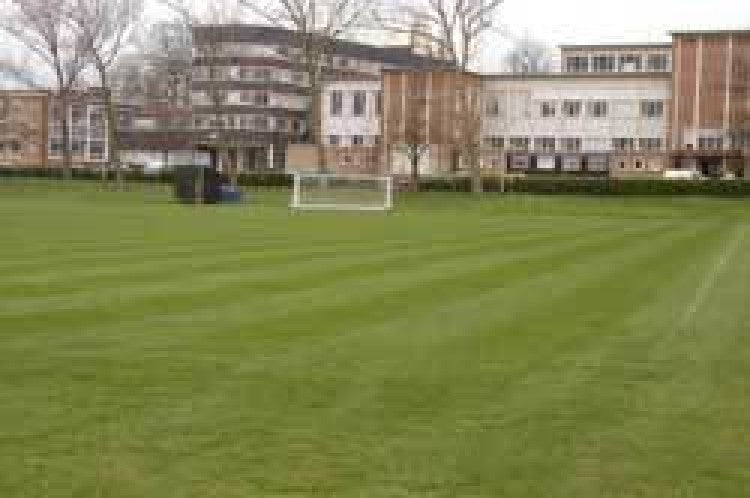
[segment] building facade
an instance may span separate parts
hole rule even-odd
[[[45,91],[14,91],[0,91],[0,166],[13,167],[41,167],[46,168],[48,164],[48,116],[50,104],[50,93]]]
[[[194,27],[191,71],[174,88],[189,87],[189,95],[169,100],[181,92],[162,89],[163,102],[127,98],[133,105],[120,105],[119,139],[124,163],[168,167],[187,162],[214,165],[225,171],[312,170],[318,168],[310,119],[319,114],[327,168],[339,172],[406,175],[416,169],[423,174],[464,174],[476,162],[487,173],[543,174],[552,173],[623,176],[663,176],[668,170],[686,170],[708,177],[750,177],[750,30],[674,32],[671,43],[630,45],[561,45],[562,68],[552,73],[500,74],[459,73],[438,55],[415,46],[375,46],[343,41],[335,41],[323,65],[324,84],[319,113],[312,113],[311,89],[302,62],[299,38],[293,31],[263,26],[221,25]],[[0,92],[0,165],[60,165],[62,158],[61,114],[67,112],[74,165],[95,166],[105,163],[109,148],[101,89],[76,92],[67,111],[47,92]]]
[[[303,65],[299,39],[293,31],[263,26],[222,25],[196,27],[193,32],[194,56],[192,95],[196,147],[210,153],[215,164],[247,171],[272,169],[283,170],[286,162],[286,151],[290,144],[311,143],[310,87]],[[324,63],[323,76],[326,81],[378,82],[385,68],[418,66],[425,59],[407,47],[381,47],[337,40]],[[324,132],[329,136],[337,134]]]
[[[522,174],[560,173],[625,177],[660,177],[670,170],[688,170],[707,177],[750,177],[750,31],[675,32],[671,44],[561,46],[562,70],[554,73],[461,75],[454,72],[420,68],[383,71],[380,81],[366,83],[371,92],[382,91],[383,113],[363,122],[363,118],[323,112],[329,130],[345,130],[328,144],[335,147],[380,128],[380,137],[368,138],[382,148],[380,173],[406,174],[414,168],[413,151],[419,152],[417,169],[423,174],[457,173],[465,170],[465,151],[478,143],[481,150],[479,165],[488,173],[500,171]],[[339,98],[337,85],[328,85],[325,105]],[[479,102],[479,112],[461,110],[466,99]],[[346,88],[353,89],[364,82],[346,82]],[[478,100],[472,97],[478,90],[481,96]],[[332,168],[343,167],[334,161]]]

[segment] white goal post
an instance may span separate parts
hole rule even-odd
[[[389,176],[372,176],[368,175],[297,173],[294,176],[294,188],[291,208],[301,210],[331,210],[354,211],[387,211],[393,208],[393,179]]]

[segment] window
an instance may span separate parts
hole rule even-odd
[[[376,114],[378,115],[382,115],[383,109],[383,96],[382,91],[377,91],[375,94],[375,100]]]
[[[0,120],[6,120],[10,111],[9,98],[5,97],[7,98],[0,98]]]
[[[555,137],[538,137],[540,138],[535,138],[534,143],[534,147],[536,151],[549,152],[555,152],[556,145],[555,144]]]
[[[556,106],[554,102],[547,101],[541,103],[541,117],[555,117],[556,113]]]
[[[194,127],[197,129],[199,129],[203,127],[204,125],[204,119],[202,118],[195,118],[194,123]]]
[[[266,69],[259,69],[255,71],[254,76],[255,79],[263,81],[270,81],[271,79],[271,73],[270,69],[264,68]]]
[[[574,137],[572,138],[565,138],[561,139],[562,150],[565,152],[581,152],[582,140],[580,137]]]
[[[265,116],[255,116],[253,119],[253,125],[254,129],[261,131],[266,131],[269,127],[269,119]]]
[[[588,66],[589,64],[588,57],[584,56],[575,56],[571,57],[566,57],[566,72],[588,72]]]
[[[642,161],[638,160],[637,160],[635,164],[636,169],[642,169],[643,165]]]
[[[300,84],[304,82],[304,74],[300,72],[293,72],[292,75],[292,81],[295,83]]]
[[[261,93],[256,93],[254,99],[254,104],[257,106],[262,106],[264,107],[269,105],[269,97],[268,93],[264,92],[259,92]]]
[[[239,79],[244,80],[250,79],[249,78],[250,72],[248,68],[242,66],[239,70]]]
[[[77,122],[83,119],[83,114],[82,109],[78,107],[74,107],[71,111],[71,119],[73,122]]]
[[[600,55],[592,57],[592,64],[594,72],[614,72],[615,68],[615,56]]]
[[[338,146],[340,143],[340,137],[337,135],[330,135],[329,138],[329,145],[334,146]]]
[[[93,142],[93,140],[90,144],[89,151],[91,158],[96,159],[104,159],[104,142]]]
[[[659,72],[663,72],[668,70],[668,61],[669,59],[667,54],[650,54],[647,59],[647,70],[652,71]]]
[[[530,139],[527,137],[509,137],[509,147],[514,150],[521,151],[526,151],[529,149]]]
[[[251,102],[251,93],[247,91],[242,91],[240,94],[240,101],[243,103],[247,103]]]
[[[563,101],[563,112],[564,116],[569,117],[578,117],[581,115],[581,111],[582,105],[581,101]]]
[[[499,102],[497,98],[491,98],[487,103],[487,105],[486,112],[488,116],[499,116],[500,109],[499,108]]]
[[[356,146],[360,146],[364,145],[364,136],[360,135],[354,135],[352,138],[352,145]]]
[[[227,116],[226,119],[227,127],[230,128],[234,128],[236,123],[235,117],[233,116]]]
[[[339,58],[339,66],[344,68],[349,66],[349,60],[346,58],[342,58]]]
[[[341,116],[343,109],[343,95],[342,91],[338,90],[331,91],[330,104],[330,116]]]
[[[698,142],[698,148],[702,150],[718,150],[723,148],[723,139],[718,137],[699,137]]]
[[[284,118],[276,118],[275,122],[275,126],[277,130],[282,131],[286,131],[288,127],[288,123],[286,119]]]
[[[487,147],[498,148],[503,148],[504,146],[504,139],[503,137],[493,136],[487,136],[489,137],[485,137],[484,142]]]
[[[593,101],[588,103],[588,113],[591,117],[595,117],[599,118],[606,117],[608,113],[608,103],[605,101]]]
[[[22,146],[20,142],[16,140],[14,140],[10,142],[10,148],[13,153],[17,153],[21,152],[22,148]]]
[[[353,116],[364,116],[366,109],[366,92],[362,91],[354,91],[353,94],[352,108],[352,112]]]
[[[640,71],[642,68],[642,59],[640,55],[628,54],[620,56],[619,65],[619,70],[622,72],[631,72]]]
[[[641,101],[641,117],[647,117],[654,118],[663,116],[664,106],[662,101]]]
[[[57,155],[62,153],[63,149],[63,144],[61,139],[53,139],[50,143],[50,150],[53,155]]]
[[[633,150],[634,148],[634,138],[613,138],[612,145],[614,150],[622,151]]]
[[[640,138],[639,141],[639,148],[642,150],[657,150],[661,149],[661,138]]]

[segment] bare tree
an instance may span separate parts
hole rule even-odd
[[[542,42],[534,39],[526,32],[522,37],[515,38],[511,50],[504,56],[504,64],[507,71],[514,73],[533,73],[548,72],[551,66],[548,47]]]
[[[472,173],[472,188],[476,193],[482,190],[480,163],[481,99],[478,85],[468,73],[475,70],[483,38],[492,30],[493,20],[504,0],[399,0],[379,16],[379,24],[388,31],[411,36],[417,35],[434,47],[433,53],[447,62],[447,66],[456,72],[456,94],[459,121],[456,127],[456,143],[464,160],[468,163]]]
[[[16,83],[21,84],[29,88],[41,88],[44,86],[38,80],[37,75],[24,64],[9,56],[0,59],[0,77]]]
[[[53,2],[46,0],[8,0],[9,14],[4,14],[0,23],[0,29],[6,32],[26,48],[35,58],[39,59],[54,78],[60,111],[58,118],[62,133],[62,150],[64,174],[69,178],[72,174],[72,159],[70,139],[70,123],[68,114],[72,90],[87,63],[83,33],[75,23],[71,22],[71,14],[74,8],[74,0],[61,0]]]
[[[370,12],[372,1],[364,0],[271,0],[260,3],[255,0],[239,0],[240,4],[248,9],[252,16],[270,25],[287,29],[295,33],[296,37],[295,47],[300,51],[300,62],[307,79],[309,95],[310,135],[316,146],[318,171],[327,171],[325,145],[322,135],[322,97],[325,80],[325,68],[338,41],[354,34],[357,29],[363,27]]]
[[[83,40],[86,53],[97,73],[99,84],[103,92],[107,126],[108,155],[107,159],[108,167],[116,171],[118,187],[122,187],[123,180],[119,149],[119,108],[110,77],[111,73],[129,38],[135,24],[142,14],[143,6],[142,0],[75,0],[74,9],[71,14],[73,20],[83,34]]]

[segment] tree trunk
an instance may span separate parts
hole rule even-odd
[[[419,191],[419,175],[420,177],[419,168],[420,158],[417,152],[413,150],[413,154],[411,158],[411,183],[412,191]]]
[[[109,168],[113,168],[116,173],[117,190],[124,190],[124,180],[122,170],[120,166],[119,155],[118,128],[117,115],[111,92],[107,85],[107,81],[106,70],[100,69],[100,82],[104,92],[105,108],[107,124],[107,146],[108,153],[107,161]]]
[[[311,137],[316,148],[317,169],[319,173],[324,174],[328,172],[327,164],[325,140],[324,141],[322,126],[322,93],[317,82],[311,83]]]
[[[478,150],[474,145],[469,145],[469,150],[467,156],[471,170],[472,186],[472,193],[482,193],[483,191],[482,178]]]
[[[70,123],[68,118],[69,102],[69,95],[67,89],[60,88],[59,94],[60,100],[62,118],[61,122],[62,132],[62,140],[63,176],[66,180],[72,179],[72,159],[70,137]]]

